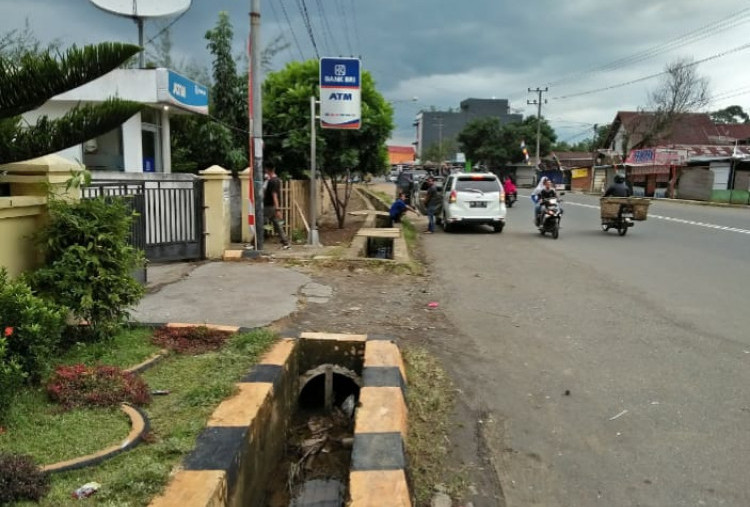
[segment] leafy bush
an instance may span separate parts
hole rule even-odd
[[[15,359],[8,357],[7,348],[7,339],[2,335],[0,335],[0,422],[3,421],[5,415],[13,398],[15,392],[20,384],[23,377],[23,372],[19,364]],[[10,328],[0,328],[0,332],[4,329],[12,329]]]
[[[57,351],[65,325],[65,311],[53,303],[48,302],[35,295],[24,280],[10,280],[5,270],[0,268],[0,333],[0,357],[3,361],[0,367],[0,378],[9,370],[14,371],[14,364],[19,368],[22,376],[31,381],[37,381],[49,372],[49,361]]]
[[[210,329],[204,326],[196,327],[172,328],[167,327],[159,328],[155,330],[152,341],[155,345],[166,348],[181,354],[200,354],[212,350],[216,350],[220,348],[232,333],[227,331],[222,331],[214,329]]]
[[[98,339],[109,337],[127,320],[130,308],[138,302],[144,293],[143,287],[132,277],[132,271],[143,263],[142,253],[129,244],[133,212],[125,199],[104,197],[73,202],[56,199],[50,200],[50,221],[38,237],[46,260],[45,265],[31,275],[32,285],[44,296],[60,305],[67,307],[75,317],[88,323],[93,336]]]
[[[123,402],[129,402],[135,405],[144,405],[150,402],[150,394],[147,384],[138,376],[112,366],[104,366],[88,367],[82,364],[58,367],[47,385],[47,392],[52,400],[59,403],[66,409],[71,409],[77,407],[106,407],[115,406]]]
[[[0,453],[0,506],[25,500],[38,501],[49,491],[49,476],[40,470],[31,457],[22,455]]]

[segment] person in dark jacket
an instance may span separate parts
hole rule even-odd
[[[632,195],[632,192],[628,186],[627,186],[625,177],[621,174],[617,174],[614,179],[614,183],[607,188],[605,192],[604,197],[628,197]]]

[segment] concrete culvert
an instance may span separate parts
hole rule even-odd
[[[360,377],[354,372],[346,368],[337,365],[325,364],[310,370],[300,377],[300,392],[298,401],[299,407],[304,410],[318,410],[326,408],[326,376],[330,374],[330,403],[334,406],[340,406],[351,394],[358,400],[361,383]]]

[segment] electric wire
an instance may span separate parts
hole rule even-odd
[[[165,26],[155,35],[149,39],[144,43],[144,47],[150,44],[168,30],[184,16],[189,10],[184,11],[169,23]]]
[[[745,8],[736,13],[677,37],[666,42],[650,48],[615,60],[600,66],[593,67],[583,71],[569,75],[549,83],[548,86],[556,86],[574,79],[578,79],[582,76],[600,72],[616,70],[654,57],[707,38],[750,21],[750,8]]]
[[[354,54],[350,32],[352,28],[346,19],[346,14],[345,7],[342,0],[335,0],[336,7],[338,11],[341,26],[345,27],[344,32],[348,50],[350,56]]]
[[[274,4],[275,2],[271,1],[269,3],[271,7],[272,14],[277,25],[281,27],[281,23],[279,19],[278,13]],[[291,47],[291,44],[287,44],[287,49],[292,60],[293,58],[294,60],[294,54]],[[283,37],[284,36],[283,31],[282,32],[281,36]]]
[[[318,7],[319,13],[319,17],[322,18],[324,27],[324,37],[328,38],[330,42],[330,48],[340,55],[341,53],[340,49],[337,42],[331,29],[326,11],[321,0],[316,0]]]
[[[351,12],[352,25],[355,35],[357,48],[357,52],[361,53],[362,47],[360,36],[360,31],[358,25],[358,20],[356,12],[356,7],[355,0],[350,0]]]
[[[560,100],[583,96],[619,88],[648,80],[667,74],[667,70],[620,83],[590,90],[552,97],[553,100]],[[692,67],[702,63],[720,58],[750,48],[750,43],[746,43],[726,51],[712,55],[708,57],[687,63],[685,67]]]
[[[297,37],[287,10],[283,0],[279,0],[280,5],[284,16],[286,20],[289,30],[292,35],[293,39],[299,53],[301,60],[306,60],[299,41]]]
[[[312,45],[316,56],[319,60],[320,55],[314,34],[307,7],[305,0],[297,0],[298,8],[300,11]]]

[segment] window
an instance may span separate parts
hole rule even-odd
[[[500,185],[498,179],[494,177],[486,176],[488,177],[459,177],[456,183],[456,191],[479,191],[483,193],[494,192],[500,192]]]

